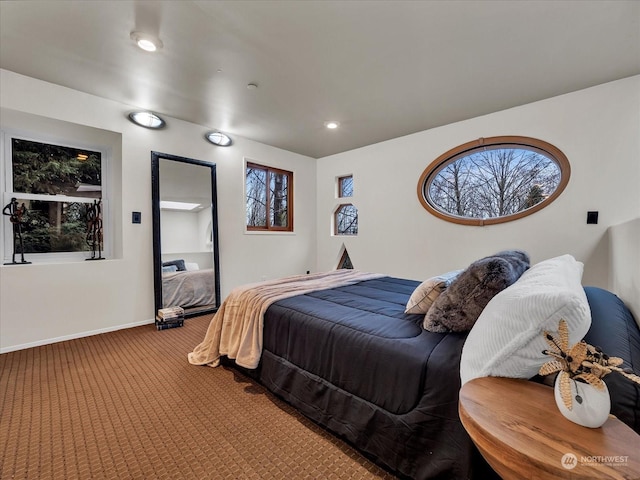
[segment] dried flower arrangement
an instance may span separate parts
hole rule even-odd
[[[559,339],[547,331],[543,332],[545,340],[551,349],[542,352],[554,358],[543,365],[539,371],[539,375],[547,375],[559,372],[566,372],[566,375],[561,375],[559,379],[560,383],[559,387],[563,402],[568,409],[572,410],[571,379],[588,384],[601,391],[606,388],[602,378],[612,372],[616,372],[633,381],[640,384],[640,376],[624,371],[620,366],[623,362],[622,358],[608,356],[599,348],[588,344],[583,340],[569,348],[569,333],[566,321],[561,318],[558,329]],[[582,403],[582,397],[578,394],[575,398],[578,403]]]

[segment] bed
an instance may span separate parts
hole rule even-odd
[[[468,332],[437,333],[424,330],[425,314],[405,313],[408,301],[422,282],[385,276],[374,276],[335,287],[305,290],[280,298],[276,295],[261,308],[259,358],[257,364],[249,362],[249,374],[308,417],[349,442],[374,461],[401,477],[420,479],[434,478],[451,479],[489,478],[491,473],[471,442],[458,417],[458,394],[461,384],[460,373],[462,353]],[[617,297],[602,289],[582,289],[594,315],[588,341],[625,360],[625,366],[638,371],[640,364],[640,332],[631,314]],[[638,386],[607,377],[612,399],[612,413],[640,433],[640,390]],[[207,337],[190,355],[190,362],[202,364],[217,356],[237,357],[238,350],[225,348],[197,359],[193,354],[213,351],[207,339],[215,337],[208,332]],[[612,331],[618,332],[613,340],[609,335]]]
[[[214,269],[204,269],[191,271],[186,270],[167,272],[163,272],[162,277],[162,291],[163,307],[179,306],[185,308],[189,308],[216,304],[215,281]]]
[[[459,333],[432,333],[422,329],[423,315],[404,313],[407,300],[419,282],[389,277],[383,277],[350,286],[312,293],[279,301],[267,309],[264,326],[264,347],[257,377],[261,383],[313,420],[342,437],[375,460],[390,469],[412,478],[470,478],[474,447],[458,418],[459,364],[461,351],[466,335]]]

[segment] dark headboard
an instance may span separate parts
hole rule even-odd
[[[621,357],[624,361],[623,368],[628,368],[640,376],[640,330],[631,312],[617,296],[606,290],[595,287],[584,287],[592,315],[592,324],[585,338],[586,343],[600,347],[609,356]],[[640,385],[614,372],[604,377],[611,396],[611,413],[640,434]]]

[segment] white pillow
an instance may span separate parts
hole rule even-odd
[[[406,306],[405,313],[414,314],[426,314],[429,309],[438,296],[458,277],[462,270],[456,270],[430,278],[421,283],[413,292]]]
[[[525,272],[515,283],[499,293],[488,303],[470,332],[463,347],[460,372],[463,384],[474,378],[492,376],[528,379],[537,374],[540,367],[550,358],[541,352],[548,347],[542,335],[542,330],[557,332],[560,319],[564,319],[568,324],[570,346],[584,338],[591,325],[591,312],[581,282],[584,264],[576,261],[571,255],[564,255],[538,263]]]
[[[199,270],[199,266],[198,263],[195,263],[185,262],[185,267],[186,271],[194,271]]]

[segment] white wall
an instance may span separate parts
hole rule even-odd
[[[608,227],[636,218],[640,213],[640,75],[592,88],[399,138],[321,159],[317,163],[318,266],[320,270],[336,268],[343,242],[356,268],[416,279],[424,279],[432,275],[463,266],[478,258],[506,248],[520,248],[529,252],[533,262],[568,252],[585,263],[584,283],[606,288],[609,283],[608,252],[606,233]],[[481,227],[458,225],[441,220],[430,214],[421,206],[417,194],[418,179],[426,166],[445,151],[474,139],[500,135],[521,135],[542,139],[561,149],[571,162],[571,179],[563,194],[547,208],[517,221]],[[335,197],[335,178],[346,174],[354,175],[354,204],[359,210],[359,232],[357,237],[336,237],[331,235],[331,214],[338,203]],[[586,217],[589,210],[599,210],[599,225],[586,225]]]
[[[200,251],[203,243],[197,234],[199,234],[198,214],[194,212],[190,212],[167,210],[160,210],[161,234],[162,255],[176,253]],[[206,213],[211,217],[211,209],[206,209]]]
[[[114,228],[121,243],[118,258],[96,262],[38,265],[0,266],[0,352],[150,322],[154,315],[153,291],[150,151],[155,151],[212,162],[217,164],[220,242],[221,286],[223,297],[235,286],[246,282],[315,270],[315,160],[242,138],[234,138],[234,145],[227,148],[214,147],[202,138],[208,128],[167,117],[168,127],[160,132],[134,126],[125,116],[133,107],[40,81],[0,69],[0,107],[30,115],[88,126],[121,136],[121,152],[115,152],[121,165],[122,200]],[[245,156],[265,164],[294,171],[295,178],[295,235],[248,235],[244,233],[243,160]],[[131,211],[142,211],[142,224],[131,224]],[[0,116],[1,127],[10,127],[11,114]]]
[[[632,220],[609,228],[609,256],[610,278],[609,289],[623,299],[634,315],[636,321],[640,327],[640,217]]]
[[[197,212],[192,212],[165,210],[160,211],[161,230],[162,262],[181,259],[187,262],[197,263],[200,269],[212,269],[214,256],[212,242],[207,240],[210,236],[212,220],[211,209],[205,208]]]

